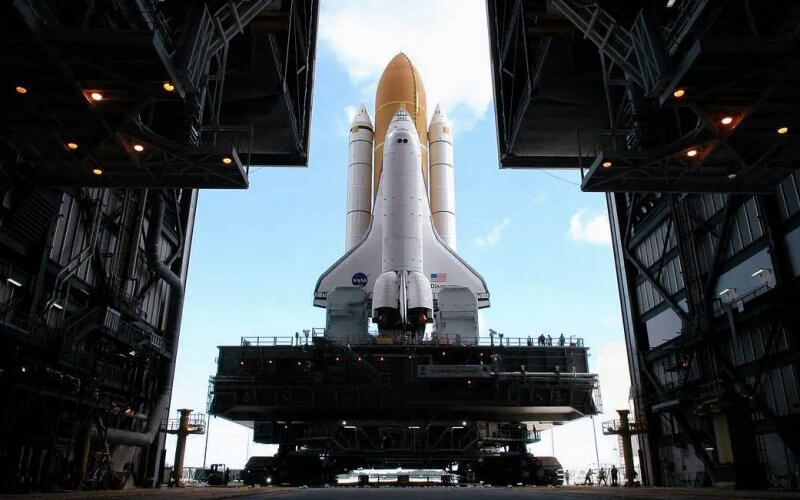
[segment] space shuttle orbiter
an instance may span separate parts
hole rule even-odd
[[[374,129],[364,104],[354,116],[349,135],[349,149],[346,253],[321,276],[316,285],[314,306],[330,308],[329,299],[334,292],[361,288],[366,295],[369,315],[380,330],[424,331],[447,296],[445,309],[452,310],[452,314],[438,317],[442,331],[447,317],[454,324],[467,313],[477,326],[477,309],[489,306],[489,296],[484,279],[456,253],[456,228],[452,136],[443,111],[437,106],[428,131],[426,121],[424,89],[419,75],[405,54],[399,54],[389,63],[380,80],[377,91]]]

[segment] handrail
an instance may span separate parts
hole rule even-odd
[[[384,332],[380,337],[391,338],[396,344],[413,345],[458,346],[533,347],[561,348],[574,347],[584,347],[584,339],[573,335],[568,337],[564,337],[563,344],[560,337],[545,336],[535,337],[489,337],[465,338],[460,335],[434,335],[428,339],[413,339],[405,336],[406,331],[394,338]],[[374,344],[378,342],[378,332],[369,332],[370,338],[365,342],[363,335],[355,335],[351,337],[326,337],[324,328],[314,328],[308,337],[303,335],[287,336],[241,336],[241,346],[300,346],[309,345],[316,339],[325,339],[332,343],[344,345],[357,345]]]
[[[712,314],[715,316],[721,316],[729,309],[736,308],[740,308],[744,306],[744,304],[768,292],[774,288],[767,283],[762,283],[739,296],[734,298],[728,302],[724,302],[721,298],[715,297],[712,306]]]

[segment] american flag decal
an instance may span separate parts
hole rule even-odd
[[[430,282],[434,283],[435,282],[446,282],[447,278],[447,277],[446,273],[431,273],[430,276]]]

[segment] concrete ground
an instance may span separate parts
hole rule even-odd
[[[397,488],[393,487],[371,488],[294,488],[272,487],[265,488],[219,487],[198,488],[103,491],[4,496],[3,499],[67,499],[100,498],[125,499],[167,499],[179,497],[209,499],[222,499],[233,498],[245,500],[255,499],[278,500],[346,500],[375,499],[386,500],[495,499],[507,500],[538,498],[558,500],[582,500],[588,498],[613,499],[619,498],[646,499],[658,498],[699,499],[718,499],[741,498],[764,499],[800,498],[800,492],[749,491],[679,488],[625,488],[572,486],[568,487],[531,487],[509,488],[477,487],[415,487]]]

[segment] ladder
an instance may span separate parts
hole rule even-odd
[[[671,195],[670,201],[678,242],[678,246],[687,297],[688,311],[691,323],[690,328],[695,334],[700,326],[700,320],[705,312],[705,297],[704,286],[697,259],[694,229],[689,203],[689,199],[685,196],[677,196]]]
[[[597,4],[593,6],[583,6],[575,5],[566,0],[551,0],[552,5],[584,34],[584,38],[589,40],[595,44],[601,52],[621,68],[641,88],[645,88],[644,80],[639,62],[634,51],[634,37],[617,23],[615,19]]]

